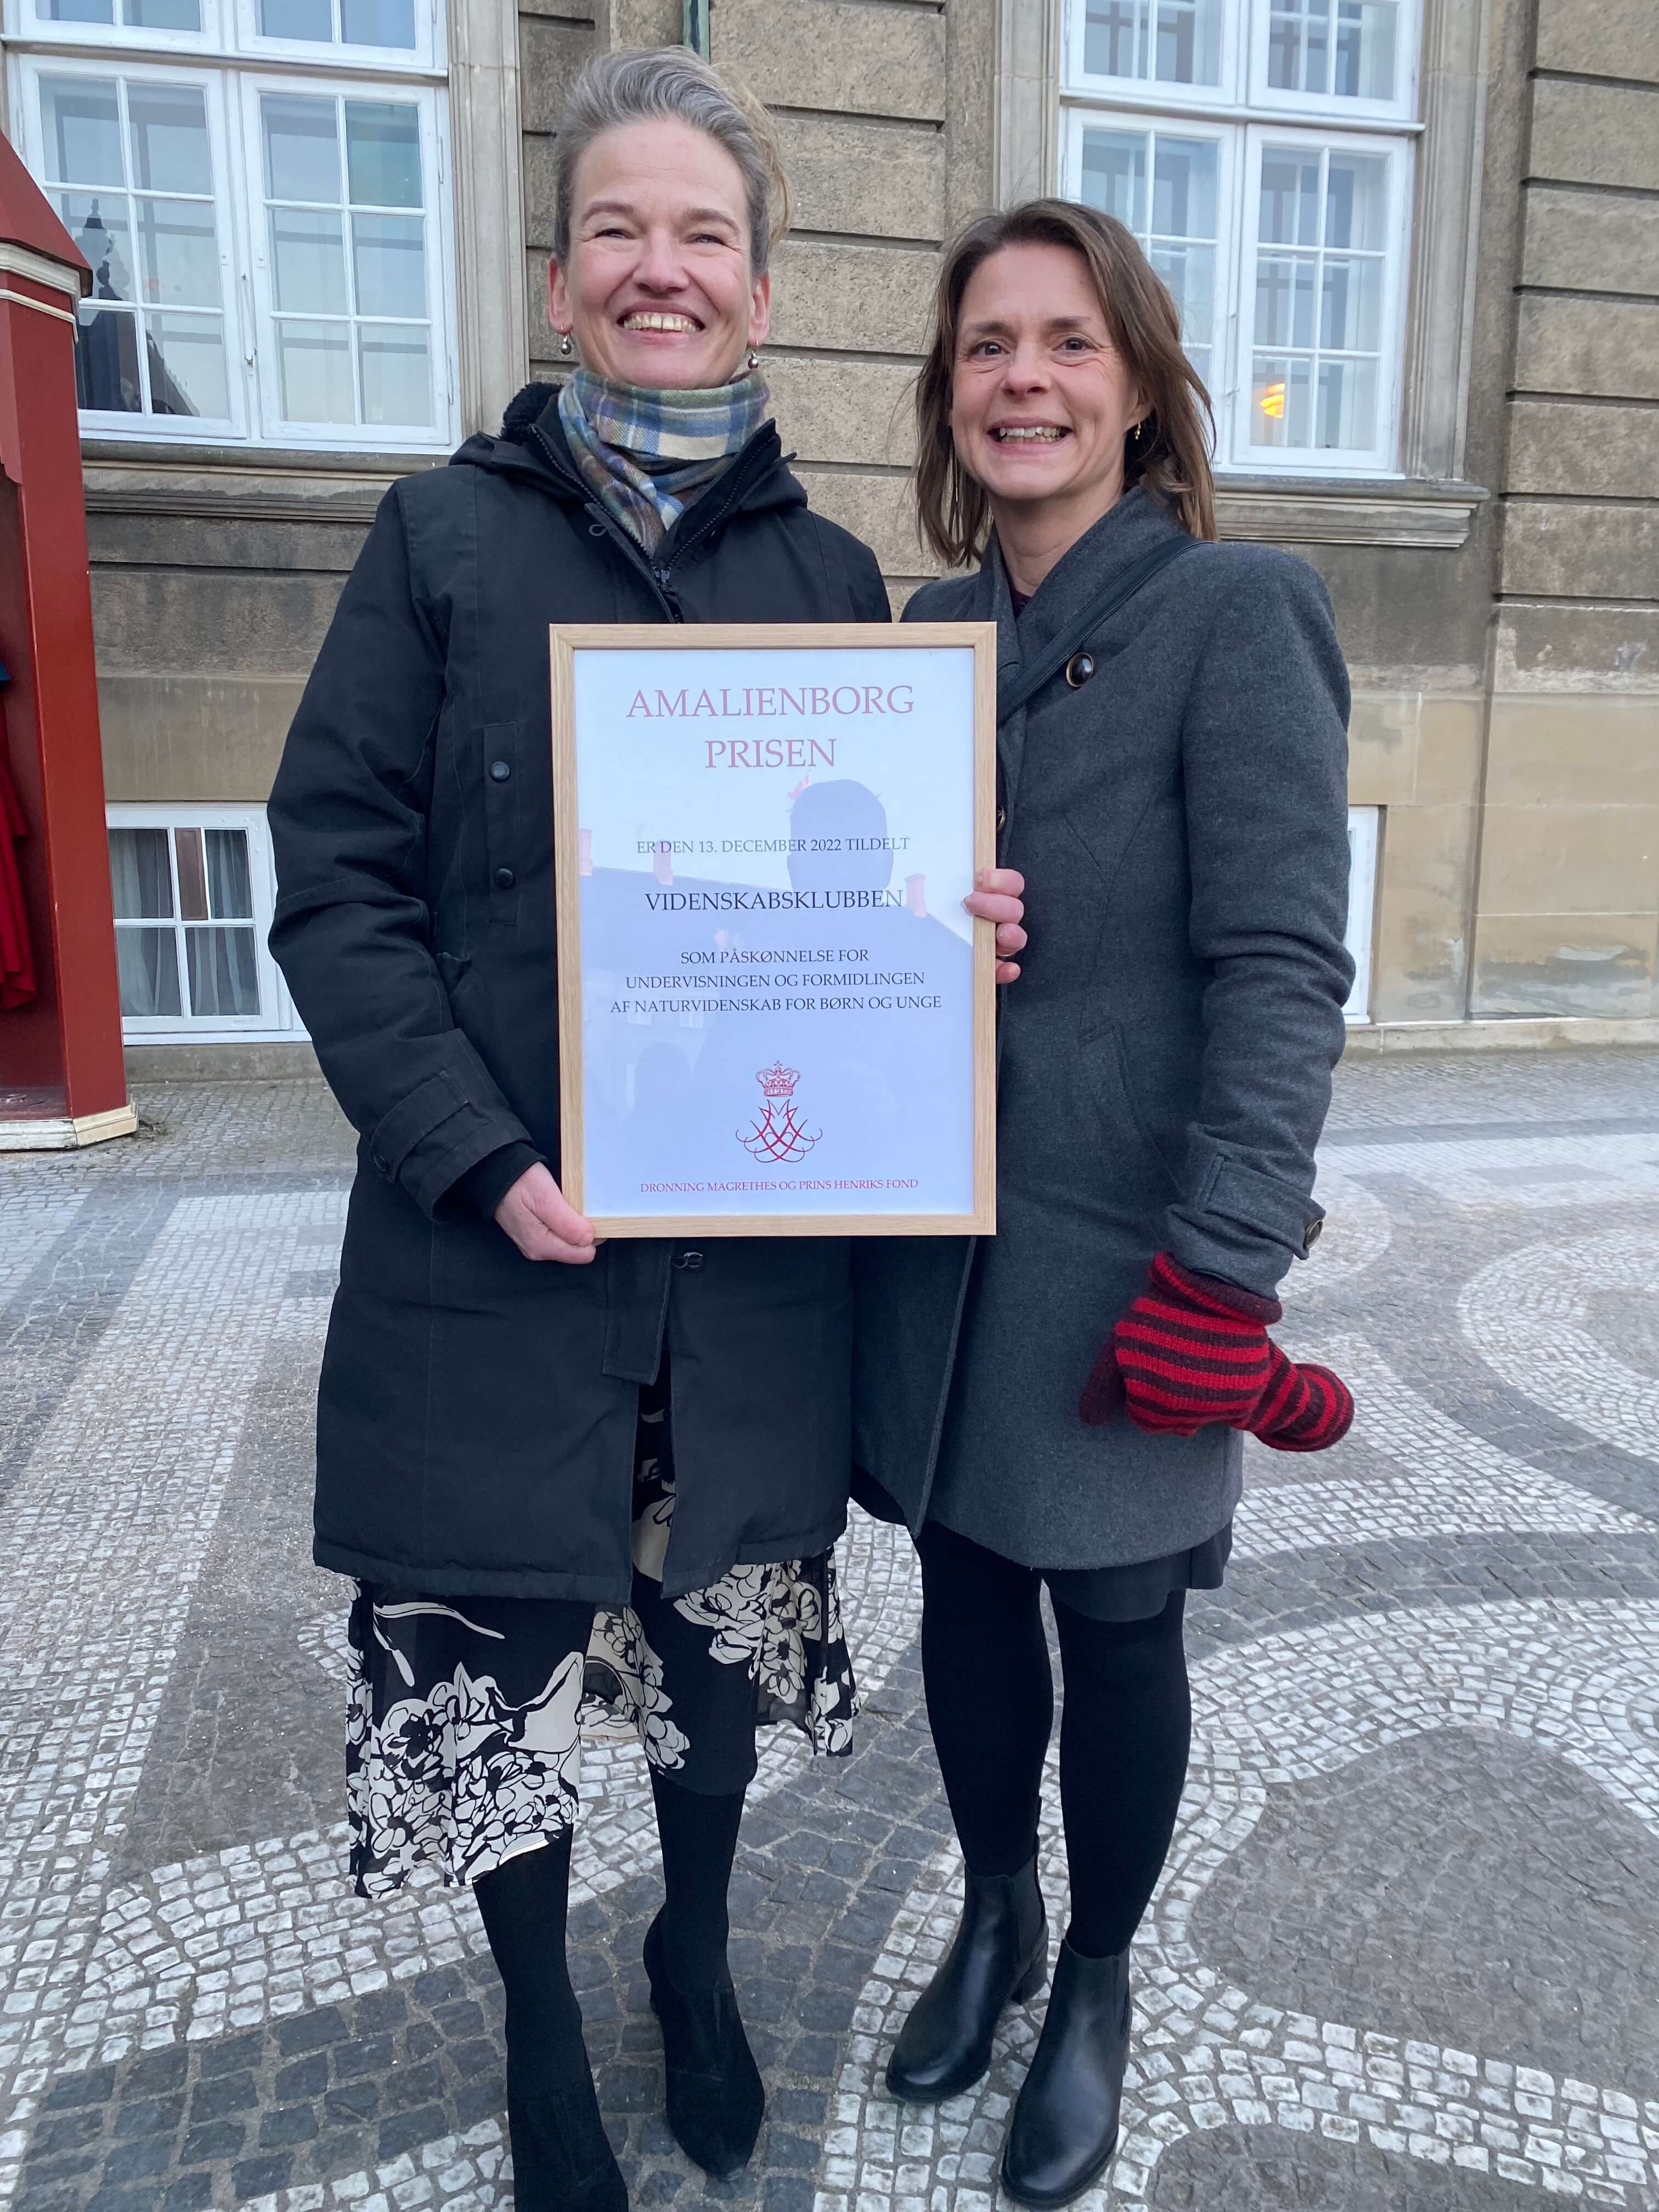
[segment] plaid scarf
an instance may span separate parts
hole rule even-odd
[[[576,369],[560,391],[557,410],[572,458],[587,489],[651,555],[688,503],[719,476],[766,420],[770,396],[763,374],[750,369],[730,385],[704,390],[659,390],[615,384],[585,369]]]

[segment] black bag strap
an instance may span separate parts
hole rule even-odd
[[[1110,588],[1070,623],[1035,661],[1025,666],[1006,685],[999,682],[997,722],[1000,728],[1086,643],[1090,636],[1130,600],[1170,562],[1191,549],[1195,542],[1183,532],[1151,550],[1114,581]]]

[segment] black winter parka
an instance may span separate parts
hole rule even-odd
[[[473,437],[442,467],[390,490],[343,594],[290,732],[269,807],[279,885],[271,943],[330,1084],[361,1139],[319,1395],[315,1558],[320,1565],[407,1589],[627,1601],[637,1389],[671,1352],[678,1498],[664,1580],[671,1596],[707,1585],[733,1565],[813,1554],[843,1527],[849,1462],[850,1254],[843,1239],[715,1239],[695,1251],[656,1240],[609,1242],[589,1267],[525,1261],[489,1216],[507,1186],[538,1158],[558,1172],[559,1080],[552,876],[548,625],[557,623],[887,621],[888,602],[874,556],[810,507],[769,422],[678,521],[651,562],[585,491],[558,428],[555,387],[532,385],[512,405],[500,437]]]

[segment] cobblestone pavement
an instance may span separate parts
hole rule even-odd
[[[1137,1952],[1138,2040],[1121,2156],[1093,2203],[1505,2212],[1553,2192],[1613,2206],[1659,2203],[1659,1054],[1635,1053],[1352,1063],[1342,1071],[1322,1164],[1328,1232],[1289,1289],[1285,1340],[1349,1375],[1362,1409],[1352,1438],[1321,1460],[1279,1462],[1255,1449],[1227,1590],[1193,1605],[1195,1759],[1174,1855]],[[500,1996],[470,1897],[421,1887],[392,1907],[356,1901],[341,1879],[341,1588],[307,1561],[309,1416],[350,1170],[346,1132],[319,1086],[150,1090],[143,1135],[88,1154],[0,1163],[0,2197],[21,2212],[386,2211],[507,2203]],[[711,2196],[772,2212],[991,2212],[1000,2134],[1042,2009],[1013,2014],[981,2088],[931,2112],[893,2106],[878,2085],[895,2027],[949,1935],[958,1872],[921,1705],[908,1543],[856,1515],[842,1565],[866,1711],[854,1757],[814,1765],[792,1739],[769,1741],[743,1831],[733,1965],[772,2101],[751,2171],[711,2185],[679,2159],[661,2118],[660,2054],[638,1954],[657,1893],[647,1788],[635,1752],[600,1746],[587,1761],[571,1943],[605,2112],[640,2208]],[[1049,1826],[1044,1877],[1059,1921],[1065,1869]]]

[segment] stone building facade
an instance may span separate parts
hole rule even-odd
[[[710,48],[779,115],[790,156],[796,227],[778,256],[769,365],[781,430],[814,501],[876,547],[898,601],[928,572],[908,516],[908,403],[940,241],[970,212],[1044,189],[1097,200],[1136,226],[1182,299],[1188,341],[1215,393],[1224,531],[1303,551],[1328,580],[1353,674],[1356,1046],[1654,1035],[1659,932],[1659,12],[1650,0],[713,0]],[[103,270],[85,337],[84,454],[106,763],[133,1001],[129,1046],[174,1067],[304,1054],[258,927],[270,895],[260,809],[307,668],[380,492],[499,414],[523,378],[556,373],[544,308],[556,119],[564,83],[592,49],[678,39],[683,0],[4,0],[6,127]]]

